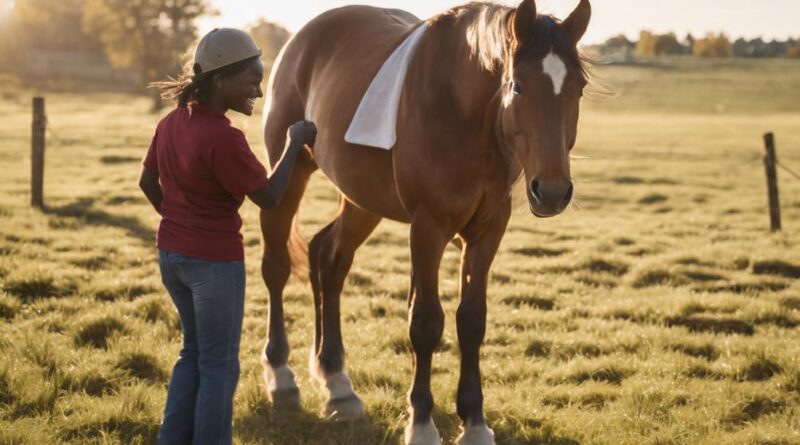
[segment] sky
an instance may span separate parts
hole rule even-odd
[[[646,29],[659,33],[674,32],[681,38],[689,32],[696,36],[702,36],[709,32],[724,32],[731,37],[759,37],[783,39],[800,36],[800,0],[593,0],[593,18],[582,44],[599,43],[614,35],[625,34],[630,38],[638,39],[639,30]],[[424,19],[469,0],[355,0],[351,1],[335,0],[212,0],[213,5],[220,13],[218,17],[203,19],[199,30],[204,33],[215,27],[225,26],[242,28],[262,17],[282,25],[294,33],[313,17],[329,9],[354,3],[405,9]],[[537,0],[537,7],[540,13],[551,13],[563,20],[577,4],[579,0]],[[500,0],[500,3],[515,5],[514,1]]]

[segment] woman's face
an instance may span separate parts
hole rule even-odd
[[[248,65],[246,69],[230,77],[222,78],[218,76],[214,80],[216,93],[224,106],[229,109],[239,112],[248,116],[252,115],[255,103],[258,98],[263,97],[261,86],[264,76],[264,67],[260,59],[256,58]]]

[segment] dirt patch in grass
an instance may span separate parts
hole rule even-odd
[[[152,383],[157,383],[166,382],[167,373],[160,367],[156,358],[149,354],[141,352],[125,353],[116,363],[115,368],[120,370],[135,378]]]
[[[0,319],[5,320],[10,320],[14,318],[18,312],[20,307],[19,303],[11,297],[4,295],[0,295]]]
[[[624,237],[614,239],[614,243],[619,246],[631,246],[636,244],[635,240],[628,238]]]
[[[717,334],[737,334],[749,336],[753,335],[755,331],[754,327],[749,323],[738,319],[728,318],[715,318],[704,316],[679,316],[675,317],[671,317],[666,320],[666,325],[669,327],[681,326],[686,328],[692,332],[709,332]]]
[[[155,443],[159,425],[155,420],[135,418],[125,415],[115,416],[111,414],[108,418],[88,421],[65,427],[60,433],[60,437],[66,442],[76,442],[81,443],[90,442],[95,443],[99,438],[118,437],[121,443]]]
[[[694,270],[687,270],[681,271],[681,275],[683,275],[688,281],[697,282],[707,282],[724,280],[727,278],[724,276],[716,273],[693,269]]]
[[[122,156],[113,155],[109,156],[100,157],[100,161],[104,164],[110,165],[115,164],[141,162],[141,158],[137,157],[127,156]]]
[[[776,292],[784,290],[788,288],[789,284],[783,282],[771,281],[764,281],[760,282],[741,282],[728,284],[699,287],[696,289],[713,293],[728,292],[739,294],[758,294],[764,292]]]
[[[641,178],[632,176],[618,176],[611,179],[615,184],[626,185],[636,185],[645,183],[645,180]]]
[[[701,260],[695,257],[683,257],[674,261],[674,264],[685,266],[696,266],[711,267],[715,267],[716,265],[715,263]]]
[[[116,376],[112,376],[107,373],[103,373],[96,371],[90,371],[90,372],[78,375],[67,374],[61,384],[61,390],[68,391],[74,393],[84,392],[93,397],[102,397],[113,393],[118,388],[118,384]]]
[[[93,256],[93,257],[78,259],[71,261],[71,264],[81,268],[93,271],[99,270],[104,268],[108,263],[108,258],[101,256]]]
[[[698,364],[691,366],[682,373],[684,376],[695,379],[710,380],[722,380],[726,378],[726,375],[705,365]]]
[[[531,357],[548,357],[553,346],[553,343],[545,340],[536,339],[531,341],[525,351],[525,355]]]
[[[102,318],[97,319],[84,323],[83,325],[74,336],[74,343],[79,347],[91,346],[97,348],[107,348],[109,338],[118,333],[123,333],[127,331],[125,324],[118,319],[112,316],[107,316]]]
[[[800,310],[800,297],[790,296],[792,297],[785,297],[781,299],[779,303],[781,307],[790,310]]]
[[[144,204],[146,203],[145,199],[137,196],[114,196],[109,198],[105,201],[107,205],[114,206],[120,206],[130,204]]]
[[[753,263],[753,273],[757,275],[772,275],[795,279],[800,278],[800,265],[798,265],[779,260],[766,260]]]
[[[545,311],[551,311],[555,309],[555,301],[548,299],[531,296],[510,296],[502,299],[501,303],[519,308],[519,307],[526,306]]]
[[[569,252],[567,249],[556,249],[537,247],[528,247],[524,248],[517,248],[512,250],[514,253],[526,256],[533,257],[555,257],[563,255]]]
[[[778,327],[786,329],[793,329],[800,325],[800,321],[788,313],[776,312],[768,312],[758,316],[754,319],[754,323],[761,325],[762,324],[771,324]]]
[[[645,196],[638,200],[638,203],[641,204],[649,205],[666,202],[669,198],[668,196],[660,194],[655,193],[651,194]]]
[[[632,286],[635,288],[641,288],[652,287],[661,285],[676,286],[687,284],[686,278],[663,269],[653,269],[641,272],[632,282]]]
[[[786,405],[785,401],[779,399],[775,399],[765,396],[755,396],[745,401],[731,410],[731,412],[723,418],[723,422],[735,425],[741,425],[745,423],[752,422],[762,417],[783,411]]]
[[[6,281],[3,286],[3,290],[10,295],[18,297],[24,303],[30,302],[42,298],[59,297],[66,296],[73,293],[77,290],[77,286],[73,283],[58,279],[52,276],[37,273],[29,276],[17,277],[13,277]]]
[[[372,285],[373,281],[368,275],[358,272],[353,271],[348,274],[347,279],[349,285],[354,286],[365,286]]]
[[[621,261],[600,259],[592,259],[582,264],[581,267],[590,271],[600,273],[607,273],[616,276],[624,276],[629,270],[629,265]]]
[[[709,361],[714,361],[719,357],[720,353],[718,349],[713,344],[707,343],[703,344],[681,343],[675,343],[668,345],[667,349],[674,352],[678,352],[692,357],[705,359]]]
[[[553,378],[549,379],[549,383],[570,383],[578,385],[587,381],[602,382],[614,385],[620,385],[624,379],[632,375],[634,371],[611,364],[594,368],[584,367],[580,368],[569,373],[561,378]]]
[[[763,355],[759,355],[751,359],[748,364],[737,372],[737,380],[744,381],[759,382],[769,380],[773,377],[783,372],[782,368],[779,364],[768,357]]]
[[[580,274],[574,277],[575,281],[582,284],[593,287],[611,289],[617,287],[619,284],[617,280],[613,278],[609,278],[607,274],[597,275],[599,274]]]
[[[118,285],[93,290],[92,294],[95,299],[99,301],[109,302],[121,300],[132,300],[149,293],[155,292],[155,289],[149,286],[138,285],[134,284],[132,285],[120,284]]]

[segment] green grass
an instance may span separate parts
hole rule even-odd
[[[486,416],[499,444],[798,444],[800,433],[800,182],[779,170],[784,231],[770,234],[763,167],[759,160],[764,131],[776,132],[779,160],[800,171],[800,63],[791,61],[659,59],[635,66],[596,67],[596,72],[616,95],[594,99],[584,108],[574,164],[577,204],[553,220],[533,220],[521,200],[491,272],[487,334],[482,354]],[[48,135],[44,212],[29,209],[30,91],[20,87],[0,94],[0,286],[0,444],[148,444],[154,441],[166,393],[166,383],[181,342],[180,323],[159,279],[153,240],[158,219],[137,190],[138,167],[159,116],[148,114],[150,99],[114,94],[47,94],[47,112],[53,133]],[[285,292],[286,318],[304,411],[290,415],[274,412],[265,400],[259,357],[264,339],[269,300],[259,273],[260,239],[257,208],[248,202],[242,209],[247,260],[248,285],[234,428],[237,444],[395,444],[402,438],[412,363],[408,348],[405,300],[409,271],[407,226],[385,221],[357,255],[345,292],[342,314],[348,370],[366,405],[367,418],[353,423],[328,423],[319,416],[325,396],[309,378],[306,359],[314,328],[308,281],[292,278]],[[454,322],[457,303],[459,251],[448,247],[439,277],[447,328],[434,360],[433,387],[437,408],[433,416],[446,442],[459,434],[454,402],[459,357]],[[308,239],[329,220],[337,208],[336,192],[321,175],[314,176],[301,209],[301,230]],[[263,160],[258,118],[234,117]]]

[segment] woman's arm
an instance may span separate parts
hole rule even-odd
[[[159,181],[159,176],[145,168],[143,168],[139,182],[139,186],[156,211],[161,215],[161,206],[163,199],[163,193]]]
[[[277,205],[288,187],[292,174],[297,156],[306,144],[312,144],[316,136],[316,129],[313,123],[308,121],[301,121],[291,126],[288,132],[288,137],[289,141],[282,157],[269,177],[268,184],[258,190],[247,195],[248,197],[262,209],[272,209]]]

